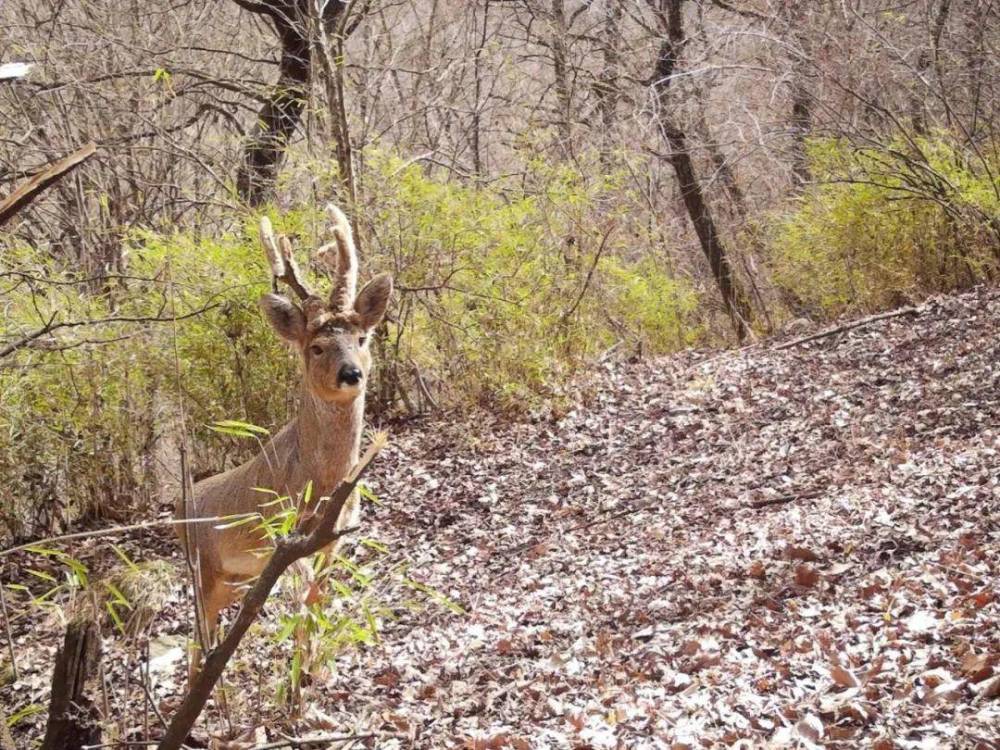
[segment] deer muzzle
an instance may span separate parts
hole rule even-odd
[[[357,386],[363,378],[363,372],[356,365],[350,364],[345,364],[339,369],[337,379],[338,385]]]

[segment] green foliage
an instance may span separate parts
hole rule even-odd
[[[286,348],[273,334],[261,316],[255,302],[269,289],[266,262],[253,234],[207,240],[179,234],[167,237],[148,233],[135,238],[132,267],[137,275],[159,279],[150,287],[132,293],[154,298],[164,296],[177,311],[208,309],[203,313],[152,332],[154,345],[143,368],[156,374],[160,386],[168,390],[173,400],[183,400],[200,438],[222,417],[240,415],[245,424],[272,424],[284,416],[295,397],[296,367]],[[239,447],[250,453],[256,446],[252,444]]]
[[[134,635],[146,628],[154,615],[161,611],[172,590],[175,570],[171,563],[161,560],[137,563],[131,560],[121,548],[111,544],[111,548],[124,565],[107,576],[94,578],[86,564],[63,550],[37,545],[25,547],[24,551],[39,561],[25,569],[29,577],[22,583],[7,583],[7,588],[28,607],[46,612],[63,622],[67,621],[82,609],[96,607],[105,611],[113,628],[123,635]]]
[[[523,185],[513,190],[429,179],[421,167],[375,152],[367,158],[375,204],[362,215],[371,223],[375,267],[394,269],[400,291],[395,324],[385,341],[382,361],[399,383],[401,374],[415,371],[433,379],[451,400],[478,400],[516,408],[556,394],[561,383],[580,366],[624,337],[654,353],[672,350],[696,338],[694,294],[682,280],[671,278],[649,261],[632,261],[630,242],[642,229],[634,225],[626,201],[610,199],[623,189],[614,178],[590,182],[579,171],[532,161]],[[600,223],[594,222],[595,206],[604,208]]]
[[[268,268],[256,238],[257,216],[240,216],[237,230],[209,238],[190,233],[136,233],[128,239],[126,274],[89,282],[54,262],[44,248],[21,247],[0,249],[2,265],[32,276],[4,289],[7,341],[50,323],[88,323],[60,330],[6,359],[0,374],[0,470],[14,503],[3,508],[5,526],[14,534],[41,534],[83,515],[129,517],[161,501],[160,474],[177,471],[177,455],[162,452],[183,428],[189,436],[192,473],[217,472],[254,454],[265,434],[246,425],[280,426],[292,414],[298,391],[298,363],[261,316],[256,301],[270,288]],[[389,322],[377,336],[370,410],[386,410],[474,402],[520,410],[559,396],[564,381],[615,344],[652,354],[684,347],[702,335],[696,294],[686,280],[675,278],[637,248],[655,241],[633,215],[635,202],[619,175],[590,180],[582,175],[600,171],[532,162],[516,187],[431,179],[422,167],[374,150],[365,154],[367,203],[358,209],[363,279],[383,270],[393,272],[398,288]],[[276,230],[292,236],[304,268],[307,252],[327,240],[322,205],[272,214]]]
[[[6,721],[8,727],[12,728],[25,719],[37,714],[46,712],[46,707],[41,704],[33,703],[25,706],[7,716]]]
[[[887,143],[883,146],[858,148],[841,139],[812,140],[808,153],[816,185],[806,192],[791,211],[777,219],[769,240],[775,283],[813,314],[835,314],[852,309],[867,310],[878,309],[938,291],[959,288],[996,275],[1000,248],[1000,180],[996,177],[1000,162],[985,161],[942,133],[931,137]]]
[[[25,248],[7,249],[2,264],[28,275],[6,290],[6,333],[35,331],[49,323],[74,323],[73,327],[57,329],[55,339],[44,347],[27,347],[16,354],[16,364],[0,371],[0,472],[12,502],[3,504],[3,521],[10,533],[36,535],[59,529],[66,520],[92,515],[132,516],[157,498],[157,463],[177,456],[158,455],[163,440],[178,430],[181,408],[198,443],[192,470],[218,469],[231,453],[234,461],[257,449],[212,432],[210,426],[224,415],[237,414],[252,422],[279,423],[295,399],[296,365],[262,320],[254,301],[268,286],[263,260],[250,242],[229,237],[199,242],[188,236],[141,235],[132,240],[129,274],[96,287],[49,260],[42,249]],[[178,471],[176,463],[160,468],[161,473]],[[216,429],[234,431],[236,422]]]
[[[15,583],[7,585],[10,590],[24,594],[32,606],[47,610],[59,616],[63,614],[63,605],[66,600],[73,601],[82,592],[87,590],[90,583],[90,575],[86,566],[80,561],[63,551],[42,546],[36,545],[29,547],[26,551],[58,566],[59,575],[42,568],[29,567],[25,570],[31,577],[34,587],[23,584]]]
[[[291,669],[280,669],[277,681],[277,699],[297,712],[302,709],[304,676],[308,675],[312,681],[325,681],[336,667],[336,658],[347,649],[378,644],[382,623],[397,619],[401,612],[423,612],[429,608],[464,615],[465,611],[441,592],[415,580],[409,574],[409,563],[392,554],[384,544],[371,540],[362,540],[364,562],[358,562],[337,554],[327,560],[322,553],[313,558],[310,574],[303,576],[301,570],[290,570],[285,597],[292,600],[282,614],[274,638],[290,651],[289,659],[280,659],[279,664],[291,663]]]
[[[209,429],[217,433],[231,435],[237,437],[252,438],[256,439],[257,437],[270,435],[270,431],[262,427],[237,420],[222,420],[209,425]]]
[[[664,272],[652,258],[645,258],[633,264],[625,265],[616,258],[608,258],[602,265],[613,289],[611,311],[614,318],[631,324],[639,339],[646,342],[654,352],[677,350],[693,344],[703,335],[702,327],[696,324],[699,300],[693,289]]]

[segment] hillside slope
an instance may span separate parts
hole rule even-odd
[[[1000,292],[984,289],[926,303],[917,315],[895,317],[780,351],[772,341],[733,352],[695,353],[636,364],[610,363],[585,383],[583,404],[563,417],[515,423],[481,414],[415,422],[396,430],[370,481],[383,504],[368,506],[364,533],[388,545],[387,560],[409,563],[409,575],[462,605],[464,616],[438,606],[402,611],[385,625],[379,643],[343,654],[332,677],[316,673],[307,689],[305,715],[289,728],[271,699],[274,680],[287,680],[289,646],[254,634],[228,676],[235,727],[213,710],[203,723],[213,733],[248,732],[253,741],[217,746],[231,748],[282,739],[277,730],[378,733],[366,746],[380,748],[641,748],[750,747],[998,748],[1000,732]],[[152,694],[168,716],[183,684],[182,642],[191,618],[176,571],[184,568],[168,528],[121,541],[134,560],[173,556],[162,577],[173,592],[151,625]],[[41,735],[53,654],[61,629],[57,620],[28,609],[13,623],[21,680],[0,691],[21,742]],[[156,724],[135,681],[145,642],[106,638],[105,668],[114,712],[127,736],[142,737]],[[103,540],[90,539],[72,550],[96,569],[118,561]],[[381,553],[359,544],[357,557],[374,562]],[[267,608],[270,619],[287,611],[287,601]],[[382,590],[378,597],[392,602],[400,589]],[[37,560],[18,561],[24,573]]]
[[[928,303],[919,315],[898,317],[778,352],[771,343],[710,357],[694,354],[606,370],[592,402],[556,421],[527,424],[430,425],[397,437],[375,485],[388,504],[376,513],[373,535],[408,553],[416,577],[463,603],[470,615],[389,625],[381,647],[357,658],[334,680],[342,700],[323,708],[338,719],[404,733],[400,746],[474,747],[632,747],[808,743],[901,747],[1000,747],[1000,637],[997,575],[1000,571],[1000,294],[982,290]]]

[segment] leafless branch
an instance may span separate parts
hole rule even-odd
[[[219,303],[212,303],[196,310],[177,316],[109,316],[101,319],[56,322],[58,311],[54,312],[47,322],[38,329],[5,346],[0,349],[0,359],[30,345],[36,340],[57,330],[63,329],[96,326],[118,323],[168,323],[187,319],[201,315],[208,311],[219,307]]]

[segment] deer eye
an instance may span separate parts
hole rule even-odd
[[[359,337],[358,342],[359,346],[364,346],[367,340],[367,335],[363,335]]]
[[[319,356],[323,354],[323,349],[318,345],[313,344],[309,348],[310,353],[316,356]]]

